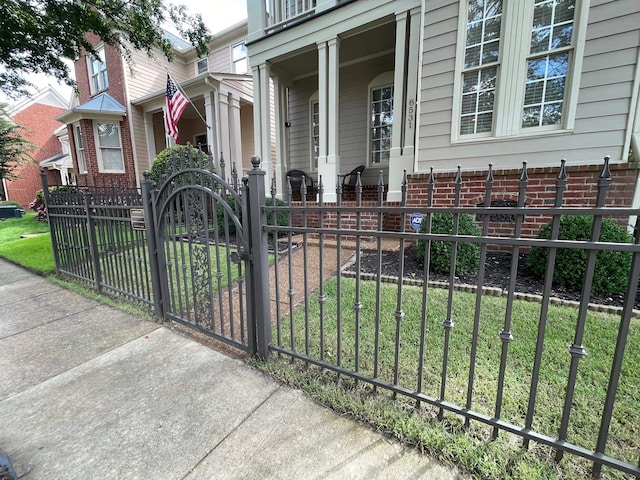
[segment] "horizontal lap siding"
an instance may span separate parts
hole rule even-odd
[[[565,157],[570,163],[597,162],[605,155],[611,155],[613,161],[625,160],[627,152],[623,152],[638,52],[640,35],[640,13],[637,0],[591,1],[574,128],[572,132],[562,134],[556,133],[483,140],[451,144],[453,95],[459,2],[426,3],[425,15],[420,115],[418,171],[426,171],[430,166],[447,171],[453,164],[460,164],[465,168],[485,168],[490,161],[498,167],[519,166],[523,160],[529,161],[531,166],[551,164]]]
[[[361,165],[367,165],[368,111],[368,84],[380,74],[394,69],[393,55],[386,55],[374,59],[341,68],[340,73],[339,147],[340,159],[340,173],[346,173]],[[309,109],[311,95],[318,89],[316,76],[296,82],[290,90],[289,105],[289,120],[292,125],[289,129],[289,139],[291,168],[297,168],[309,172],[311,151],[310,142]],[[379,167],[373,167],[366,170],[363,176],[363,183],[377,183]]]

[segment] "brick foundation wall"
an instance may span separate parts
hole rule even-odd
[[[567,177],[567,188],[564,194],[564,206],[591,207],[595,205],[598,179],[602,170],[602,164],[566,167]],[[528,169],[528,182],[525,205],[533,207],[553,207],[556,190],[555,186],[560,166]],[[639,168],[638,163],[610,164],[612,181],[605,204],[610,207],[631,207]],[[517,169],[494,170],[494,181],[492,193],[492,201],[494,205],[499,202],[517,202],[521,171]],[[478,170],[462,173],[461,207],[475,207],[484,202],[487,170]],[[442,174],[435,173],[433,203],[434,207],[450,207],[454,205],[456,171]],[[408,176],[408,192],[407,205],[419,207],[427,205],[428,186],[429,174],[420,174]],[[535,237],[542,226],[550,221],[550,217],[533,216],[525,218],[521,235],[527,237]],[[513,222],[491,221],[488,234],[498,236],[513,236]],[[629,219],[617,218],[618,223],[626,225]]]

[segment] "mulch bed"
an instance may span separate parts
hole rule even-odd
[[[504,289],[508,289],[511,266],[511,253],[495,252],[488,252],[485,265],[484,286]],[[529,267],[527,254],[520,254],[518,260],[518,271],[515,290],[520,293],[542,295],[543,289],[543,281],[534,277]],[[412,245],[405,250],[404,278],[421,279],[424,274],[424,266],[417,258],[415,246]],[[398,277],[398,252],[383,252],[381,270],[382,275],[394,277]],[[624,295],[617,294],[612,296],[591,295],[590,302],[602,305],[622,307],[624,303]],[[361,272],[366,273],[376,274],[378,265],[376,253],[366,252],[361,259]],[[565,300],[580,301],[582,292],[567,290],[561,287],[554,286],[552,290],[552,296]],[[478,275],[464,275],[456,277],[455,284],[478,285]],[[430,280],[435,281],[448,282],[448,275],[430,273]],[[640,310],[640,291],[636,295],[634,308]]]

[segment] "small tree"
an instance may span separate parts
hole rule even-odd
[[[10,180],[16,178],[15,169],[21,163],[30,158],[29,152],[33,147],[32,143],[23,138],[21,132],[23,127],[14,123],[9,117],[6,111],[6,105],[0,103],[0,184],[3,179]]]

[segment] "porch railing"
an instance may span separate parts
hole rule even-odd
[[[268,24],[268,28],[284,27],[288,23],[312,14],[315,12],[316,0],[265,0],[267,10]]]

